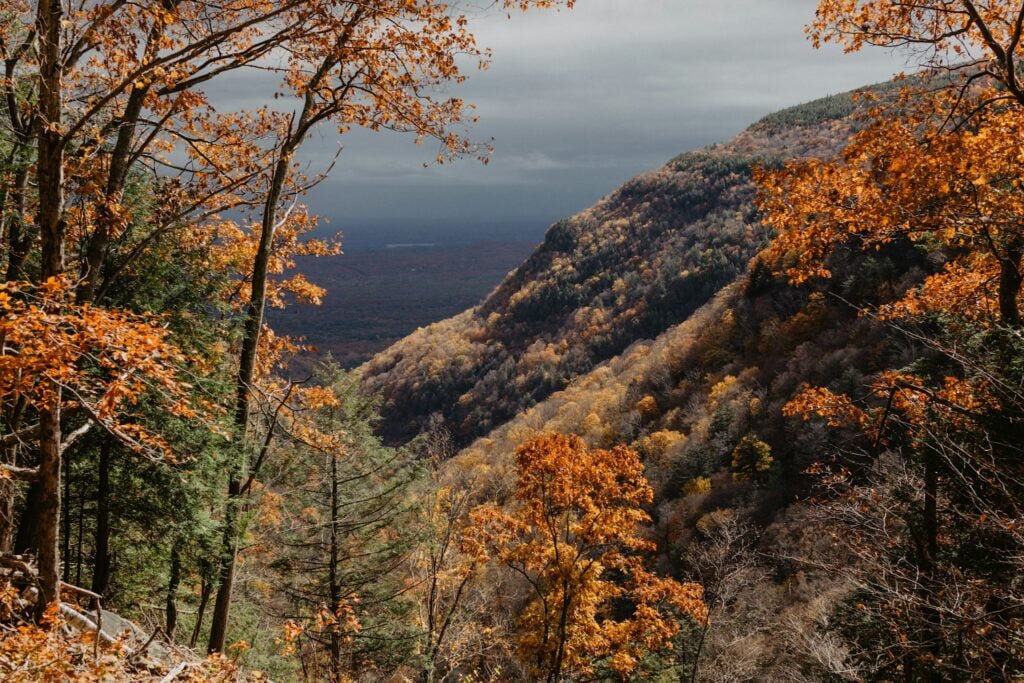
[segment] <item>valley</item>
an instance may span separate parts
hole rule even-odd
[[[355,367],[420,327],[446,318],[474,305],[483,298],[529,255],[535,245],[524,241],[481,242],[465,244],[411,244],[372,249],[357,249],[338,256],[300,259],[298,269],[313,282],[328,290],[320,307],[298,304],[270,312],[270,324],[281,333],[303,339],[316,350],[302,356],[301,367],[308,367],[327,354],[346,367]]]

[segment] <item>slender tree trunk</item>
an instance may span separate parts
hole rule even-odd
[[[128,178],[130,158],[135,131],[149,87],[143,86],[132,89],[125,107],[118,130],[115,144],[111,153],[106,192],[107,201],[120,202]],[[81,280],[76,296],[80,302],[93,301],[99,285],[110,241],[114,236],[112,228],[116,220],[105,207],[101,207],[101,212],[87,243],[82,265]],[[151,33],[150,43],[155,39]]]
[[[5,554],[10,552],[14,542],[14,499],[17,492],[17,483],[12,479],[0,479],[0,554]],[[1,462],[6,465],[16,465],[18,446],[12,445],[4,449],[0,454]]]
[[[17,525],[16,504],[16,496],[18,489],[18,483],[10,479],[2,479],[0,483],[0,553],[10,553],[15,546],[15,534]],[[27,403],[23,397],[4,407],[4,419],[9,432],[16,433],[21,429],[24,411]],[[5,448],[0,456],[4,464],[17,465],[18,457],[22,448],[18,443]]]
[[[10,208],[5,210],[4,221],[6,225],[6,240],[8,253],[7,267],[5,277],[5,281],[14,281],[22,278],[22,271],[31,243],[31,236],[25,234],[24,225],[25,199],[28,186],[29,170],[27,166],[18,168],[13,179],[10,200]]]
[[[62,578],[64,582],[70,583],[71,564],[69,560],[71,554],[70,550],[71,536],[71,480],[68,461],[65,457],[62,463],[63,475],[63,490],[62,499],[64,503],[61,510],[61,555],[64,559],[62,571]]]
[[[62,40],[62,0],[39,0],[36,19],[37,51],[39,78],[38,103],[38,153],[36,167],[38,191],[38,225],[41,243],[41,275],[43,280],[61,276],[64,269],[64,176],[63,141],[60,128],[62,108],[62,69],[61,62]],[[38,569],[41,596],[37,603],[37,617],[41,617],[49,604],[59,600],[60,571],[59,526],[61,507],[61,427],[60,423],[61,389],[55,385],[49,404],[40,410],[39,457],[40,508],[38,542]]]
[[[922,672],[929,683],[941,683],[942,678],[934,666],[941,661],[942,639],[939,614],[934,606],[938,567],[938,532],[939,528],[938,511],[938,463],[935,455],[928,452],[925,456],[923,520],[924,550],[921,566],[921,602],[924,606],[922,636],[926,649],[931,655],[929,664]]]
[[[238,475],[233,474],[228,489],[228,498],[223,527],[218,575],[218,588],[215,600],[208,645],[208,652],[223,652],[226,641],[229,614],[235,576],[237,553],[238,513],[241,484]]]
[[[175,544],[172,548],[170,563],[170,569],[166,599],[166,609],[165,632],[169,640],[173,642],[178,620],[178,612],[176,604],[176,598],[181,577],[181,558],[178,546]]]
[[[554,664],[548,679],[550,683],[556,683],[561,680],[564,656],[567,640],[568,621],[571,604],[572,596],[568,579],[563,579],[563,597],[558,632],[558,638],[556,654]]]
[[[201,580],[200,600],[197,609],[196,619],[190,639],[189,644],[189,648],[195,648],[199,640],[205,616],[205,614],[212,591],[212,583],[205,574]]]
[[[703,625],[694,656],[690,679],[690,683],[697,683],[699,676],[700,659],[703,653],[704,646],[710,629],[710,620]]]
[[[6,554],[11,551],[14,538],[15,520],[15,500],[17,485],[12,479],[0,479],[0,554]],[[3,448],[2,457],[2,463],[10,465],[15,464],[17,451],[17,447]]]
[[[1005,325],[1012,327],[1018,327],[1021,323],[1021,318],[1018,303],[1024,276],[1021,271],[1021,261],[1024,254],[1024,248],[1014,245],[1009,248],[1001,260],[998,296],[1001,322]]]
[[[12,189],[12,184],[4,182],[0,184],[0,244],[6,243],[7,237],[8,211],[8,202]],[[9,151],[5,164],[8,169],[15,167],[18,155],[18,150],[16,146]]]
[[[78,524],[76,542],[76,560],[75,585],[81,586],[83,559],[83,544],[85,511],[85,492],[84,487],[79,490],[78,507]]]
[[[36,554],[41,502],[41,486],[38,481],[33,481],[29,486],[14,542],[14,551],[18,554]]]
[[[260,240],[254,262],[249,303],[246,314],[238,374],[236,380],[236,398],[234,426],[240,445],[240,460],[230,475],[220,562],[219,581],[208,645],[209,653],[223,651],[226,641],[229,614],[237,561],[238,519],[240,515],[242,480],[246,475],[247,459],[246,439],[250,414],[250,394],[254,379],[259,344],[263,324],[269,265],[273,250],[273,241],[277,220],[277,210],[289,172],[296,141],[290,141],[276,163],[271,184],[264,206]]]
[[[938,473],[934,455],[928,454],[925,458],[924,489],[923,524],[924,538],[924,555],[922,563],[924,569],[928,571],[933,570],[937,561],[938,549],[938,525],[937,502]]]
[[[112,446],[110,438],[104,438],[101,444],[99,457],[95,538],[94,545],[95,558],[91,590],[105,597],[109,585],[110,577],[111,561],[109,545],[110,535],[110,461]]]

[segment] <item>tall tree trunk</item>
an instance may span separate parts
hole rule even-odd
[[[60,573],[59,528],[61,509],[61,498],[60,407],[58,402],[54,407],[40,410],[40,437],[39,441],[40,459],[39,470],[40,496],[38,534],[37,538],[39,586],[41,594],[36,606],[36,617],[41,618],[49,604],[59,600]]]
[[[1001,323],[1011,327],[1018,327],[1021,323],[1021,318],[1018,303],[1024,276],[1021,271],[1021,262],[1024,250],[1021,246],[1015,244],[1007,249],[1007,253],[1001,258],[998,296]]]
[[[236,381],[236,400],[234,420],[234,430],[240,444],[239,460],[230,475],[220,562],[219,580],[208,647],[209,652],[222,652],[226,643],[228,621],[237,561],[238,520],[241,510],[242,481],[247,472],[247,435],[250,412],[250,394],[254,379],[259,344],[263,324],[269,265],[273,250],[273,242],[277,221],[277,211],[288,175],[296,141],[289,141],[275,165],[272,181],[264,205],[260,239],[254,262],[249,301],[246,314],[239,366]]]
[[[104,437],[100,447],[98,471],[96,521],[94,547],[95,557],[91,591],[105,597],[109,585],[110,577],[111,561],[109,544],[110,538],[110,473],[112,444],[110,438]]]
[[[242,480],[257,473],[247,472],[247,450],[245,446],[250,414],[250,398],[264,316],[269,265],[273,252],[273,243],[278,220],[279,207],[291,169],[292,159],[315,123],[326,118],[326,112],[317,110],[316,90],[331,74],[338,62],[336,57],[330,56],[323,61],[308,82],[301,112],[292,122],[280,148],[279,157],[274,165],[263,207],[260,239],[253,265],[249,302],[246,313],[236,385],[234,431],[242,445],[238,463],[229,476],[228,503],[218,591],[208,647],[208,652],[223,651],[225,641],[237,556],[236,510],[242,508],[238,499],[242,493]],[[352,28],[359,24],[366,8],[359,7],[349,19],[349,24],[337,44],[339,51],[352,35]]]
[[[166,605],[165,612],[166,616],[165,625],[165,632],[169,640],[173,642],[177,624],[178,614],[176,602],[176,598],[181,577],[181,558],[179,548],[176,543],[172,548],[170,565],[170,569],[166,599]]]
[[[36,168],[38,191],[38,225],[41,243],[41,274],[43,279],[62,275],[64,270],[64,146],[60,128],[63,102],[61,53],[62,47],[62,4],[60,0],[39,0],[36,22],[39,70],[38,119],[38,151]]]
[[[212,582],[204,572],[201,582],[200,600],[197,609],[196,619],[190,639],[189,644],[189,648],[195,648],[198,642],[201,633],[206,611],[212,591]]]
[[[36,167],[38,191],[38,225],[41,243],[41,275],[43,280],[61,276],[64,270],[64,154],[61,130],[62,99],[62,5],[61,0],[39,0],[35,28],[37,36],[37,54],[39,77],[38,102],[38,151]],[[61,388],[54,384],[51,404],[40,409],[39,457],[40,508],[38,542],[38,567],[41,596],[37,604],[37,616],[41,617],[50,603],[59,600],[60,571],[59,540],[59,526],[61,506],[61,429],[60,420]]]

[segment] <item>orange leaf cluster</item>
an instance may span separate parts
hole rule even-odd
[[[1020,174],[1024,145],[1019,132],[1024,126],[1024,110],[1015,108],[987,112],[974,125],[949,130],[941,116],[944,98],[935,98],[930,105],[895,116],[881,109],[872,113],[870,125],[856,135],[837,161],[804,160],[793,162],[780,172],[759,171],[760,207],[765,211],[765,222],[778,233],[769,254],[782,264],[792,283],[831,275],[826,259],[841,245],[872,251],[901,238],[931,249],[943,249],[950,256],[946,268],[900,302],[882,309],[883,316],[909,316],[929,312],[948,312],[974,318],[1012,317],[1012,313],[1000,312],[1000,296],[1020,299],[1019,283],[1012,291],[1000,291],[1002,273],[1018,275],[1024,251],[1024,232],[1019,219],[1024,211],[1024,186]]]
[[[829,426],[854,428],[870,433],[873,439],[882,444],[885,440],[884,429],[888,420],[898,420],[913,432],[943,424],[967,430],[977,429],[975,418],[987,411],[998,410],[998,404],[985,382],[971,382],[953,377],[946,377],[938,387],[932,387],[922,378],[909,374],[890,371],[882,374],[871,384],[868,396],[856,401],[843,394],[837,394],[825,388],[806,388],[783,407],[783,415],[801,417],[806,420],[816,417],[825,419]]]
[[[74,303],[72,284],[67,280],[51,279],[39,286],[11,281],[0,288],[0,394],[40,408],[60,402],[67,408],[82,411],[86,419],[100,424],[140,452],[172,455],[165,441],[142,426],[125,421],[129,412],[145,394],[157,396],[171,413],[188,419],[213,414],[210,405],[197,408],[190,394],[191,386],[181,378],[187,359],[168,341],[168,332],[156,317]]]

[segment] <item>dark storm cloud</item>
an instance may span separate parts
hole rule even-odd
[[[532,239],[549,222],[583,209],[633,175],[657,166],[678,153],[731,137],[764,114],[780,108],[885,79],[905,66],[899,57],[879,50],[846,57],[834,49],[816,51],[806,42],[802,27],[813,15],[815,0],[579,0],[575,10],[514,15],[481,15],[475,24],[480,43],[495,50],[491,69],[476,74],[452,92],[477,105],[480,122],[473,130],[476,140],[493,140],[495,151],[488,167],[469,160],[425,169],[421,164],[437,153],[429,145],[417,147],[401,136],[352,132],[340,140],[326,133],[307,147],[311,163],[324,163],[342,141],[345,149],[335,174],[309,197],[312,208],[357,238],[383,225],[392,226],[389,236],[410,228],[428,236],[432,226],[464,227],[479,238],[506,237],[520,229]]]

